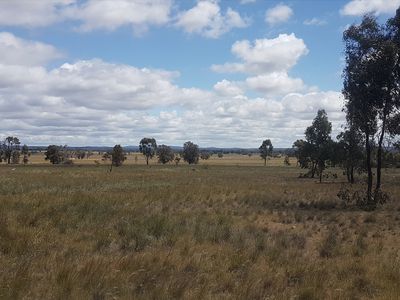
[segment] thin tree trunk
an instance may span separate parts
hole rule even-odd
[[[385,131],[386,127],[386,114],[384,114],[383,119],[380,137],[378,142],[377,161],[377,180],[375,190],[379,190],[381,187],[381,179],[382,159],[382,145]]]
[[[347,166],[346,169],[346,173],[347,179],[349,183],[351,182],[350,169],[351,168]]]
[[[148,166],[149,162],[149,158],[150,157],[146,156],[146,163]]]
[[[266,160],[268,159],[264,158],[264,166],[266,166]]]
[[[351,166],[350,177],[350,183],[353,184],[354,184],[354,166]]]
[[[367,187],[367,204],[369,205],[373,204],[374,206],[374,203],[371,203],[372,198],[371,200],[372,187],[373,177],[371,163],[371,152],[370,137],[368,131],[366,134],[366,165],[368,174]]]

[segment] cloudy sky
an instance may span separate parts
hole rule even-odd
[[[96,145],[137,145],[141,137],[155,137],[159,144],[180,145],[189,139],[203,146],[232,147],[257,147],[263,139],[270,138],[275,147],[287,147],[302,136],[319,108],[325,108],[337,134],[344,121],[341,98],[343,58],[342,34],[347,25],[360,21],[360,15],[373,12],[382,21],[393,15],[400,4],[400,0],[304,0],[271,1],[267,0],[53,0],[0,0],[0,138],[10,135],[18,135],[23,142],[31,145],[66,144],[73,146]]]

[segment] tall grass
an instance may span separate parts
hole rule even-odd
[[[299,170],[293,167],[244,167],[222,166],[195,167],[177,166],[123,166],[110,173],[102,166],[67,167],[33,166],[0,167],[0,299],[174,299],[178,298],[197,299],[202,298],[215,299],[348,299],[363,298],[392,299],[400,298],[400,249],[399,189],[400,172],[391,170],[387,177],[385,188],[394,200],[386,206],[373,213],[341,208],[340,200],[335,196],[345,178],[321,185],[312,180],[297,179]]]

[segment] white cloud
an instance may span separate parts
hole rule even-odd
[[[328,21],[317,18],[313,17],[315,18],[305,20],[303,23],[304,25],[311,26],[322,26],[327,24],[327,22]]]
[[[94,0],[89,1],[74,5],[65,10],[64,15],[71,19],[77,19],[83,23],[78,28],[83,31],[102,30],[107,30],[111,31],[123,26],[131,26],[137,32],[141,32],[147,30],[148,26],[155,25],[162,25],[168,23],[170,19],[170,14],[172,6],[172,0],[104,0],[100,1]]]
[[[17,37],[11,33],[5,32],[0,32],[0,64],[17,65],[23,65],[34,66],[46,64],[48,62],[61,57],[63,55],[57,50],[53,46],[38,42],[34,41],[24,40]]]
[[[240,4],[245,4],[254,3],[258,0],[240,0]]]
[[[265,22],[269,24],[269,25],[273,25],[286,22],[291,18],[293,14],[293,10],[288,6],[283,4],[279,4],[274,7],[267,10],[265,14]]]
[[[352,0],[345,5],[340,12],[342,15],[355,16],[361,16],[368,13],[373,13],[377,15],[384,14],[394,13],[400,5],[400,0]]]
[[[96,59],[67,63],[49,70],[39,65],[16,65],[11,61],[0,61],[0,109],[2,113],[2,135],[14,134],[20,137],[23,143],[33,144],[108,145],[119,143],[126,145],[136,145],[142,136],[153,136],[161,143],[180,145],[187,140],[192,140],[202,146],[229,146],[256,147],[264,137],[271,138],[275,146],[290,146],[292,142],[302,135],[319,108],[325,108],[336,129],[344,120],[344,115],[341,111],[341,95],[337,92],[290,93],[283,96],[251,98],[243,94],[243,83],[225,80],[216,83],[213,90],[180,87],[174,81],[179,74],[171,71],[142,68],[121,64],[114,64]],[[253,77],[270,81],[278,81],[270,89],[285,88],[281,81],[297,82],[279,71],[274,80],[272,72]],[[22,40],[21,44],[35,42]],[[14,51],[8,47],[3,52]]]
[[[298,91],[301,91],[305,89],[305,85],[300,78],[290,78],[286,72],[275,72],[247,78],[246,83],[249,88],[253,89],[268,95],[280,95]]]
[[[230,63],[226,63],[222,65],[214,65],[210,68],[215,72],[226,73],[242,73],[254,75],[246,79],[243,84],[248,88],[260,92],[269,96],[281,95],[286,93],[305,90],[306,86],[300,78],[291,78],[288,74],[289,70],[295,65],[302,56],[307,54],[308,50],[303,40],[298,38],[293,33],[289,35],[283,33],[273,39],[257,39],[252,44],[249,40],[238,41],[233,44],[232,49],[232,53],[242,61],[240,62]]]
[[[221,9],[217,1],[209,0],[200,0],[194,7],[186,11],[180,13],[175,24],[176,26],[181,28],[186,32],[192,34],[199,34],[209,38],[218,38],[218,37],[234,28],[243,28],[248,26],[248,22],[241,17],[239,13],[230,8],[228,8],[225,14],[221,13]]]
[[[240,84],[226,80],[226,79],[223,80],[218,82],[214,85],[214,89],[219,95],[224,96],[234,96],[241,95],[243,94],[243,90],[240,86]]]
[[[33,0],[29,1],[25,0],[14,0],[10,1],[4,0],[6,1],[0,1],[0,26],[12,26],[35,27],[43,27],[62,20],[62,10],[69,5],[73,4],[76,0]]]
[[[231,51],[237,57],[243,61],[242,63],[229,63],[222,65],[213,65],[212,70],[219,72],[226,72],[230,73],[235,72],[242,72],[254,74],[261,74],[266,72],[287,71],[296,64],[300,57],[307,54],[308,50],[303,40],[298,38],[293,34],[280,34],[277,38],[271,39],[257,39],[252,44],[249,40],[238,41],[233,44]]]

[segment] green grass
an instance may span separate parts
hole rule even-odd
[[[178,298],[197,299],[201,298],[214,299],[396,299],[400,298],[400,202],[400,170],[389,170],[384,173],[384,188],[391,196],[392,201],[374,212],[366,212],[353,208],[344,208],[336,195],[344,181],[343,177],[321,184],[311,179],[298,179],[300,169],[293,167],[222,166],[214,165],[184,166],[154,166],[129,165],[118,168],[109,173],[107,166],[61,166],[35,165],[10,167],[2,165],[0,171],[0,299],[174,299]]]

